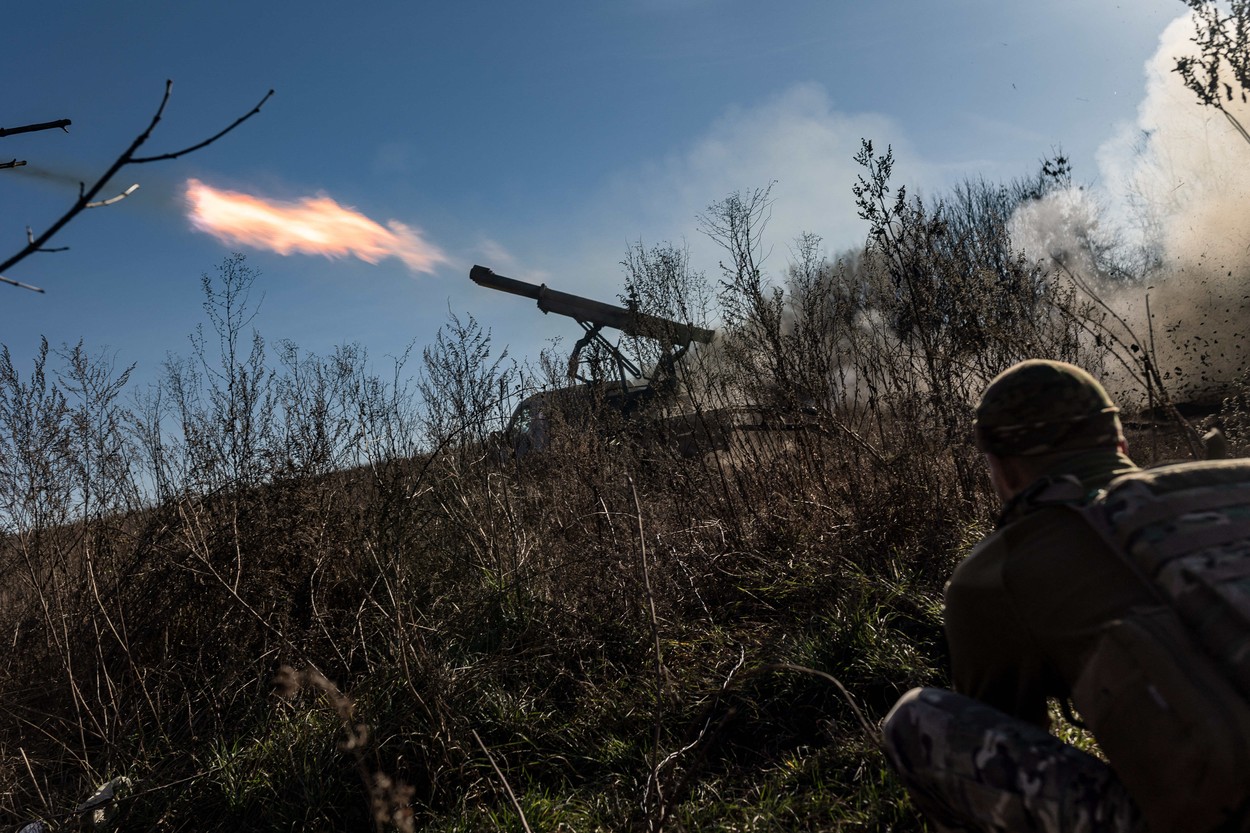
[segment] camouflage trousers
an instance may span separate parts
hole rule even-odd
[[[939,831],[969,831],[1069,833],[1135,833],[1146,830],[1136,807],[1107,764],[1063,742],[1036,726],[1016,719],[975,700],[942,689],[913,689],[901,698],[886,719],[883,729],[887,755],[917,806]]]

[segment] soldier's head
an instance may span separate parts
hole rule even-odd
[[[986,454],[995,488],[1002,500],[1008,499],[1061,457],[1094,449],[1127,450],[1117,409],[1101,384],[1083,369],[1068,363],[1046,360],[1029,360],[1017,364],[998,375],[985,390],[976,409],[974,429],[976,446]]]

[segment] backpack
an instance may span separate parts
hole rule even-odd
[[[1117,478],[1087,501],[1070,503],[1153,593],[1158,604],[1133,610],[1104,628],[1073,687],[1072,699],[1125,787],[1139,805],[1152,833],[1250,829],[1250,459],[1177,464],[1134,472]]]

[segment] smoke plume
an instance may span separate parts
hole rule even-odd
[[[1157,365],[1179,398],[1212,399],[1243,374],[1250,352],[1245,323],[1250,317],[1250,146],[1218,108],[1203,106],[1174,70],[1178,57],[1196,53],[1194,20],[1188,15],[1174,21],[1161,34],[1158,48],[1145,67],[1145,93],[1134,124],[1126,126],[1099,151],[1100,186],[1094,194],[1073,188],[1022,207],[1013,219],[1013,240],[1031,256],[1051,263],[1058,260],[1090,282],[1135,331],[1141,348],[1155,346]],[[1243,125],[1250,125],[1250,110],[1234,89],[1233,100],[1223,104]]]

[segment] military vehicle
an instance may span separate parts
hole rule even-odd
[[[725,447],[724,413],[683,411],[678,395],[678,365],[694,344],[710,344],[716,335],[713,330],[652,315],[500,275],[485,266],[474,265],[469,278],[478,285],[535,300],[540,311],[573,318],[584,331],[570,353],[568,375],[573,385],[532,395],[518,404],[504,433],[503,445],[518,458],[549,447],[554,414],[591,413],[594,407],[606,407],[636,429],[635,436],[664,442],[686,457],[717,447]],[[630,336],[652,339],[661,347],[655,367],[642,368],[604,335],[605,328]],[[596,352],[610,361],[593,363],[583,362],[583,352],[592,344],[601,348]]]

